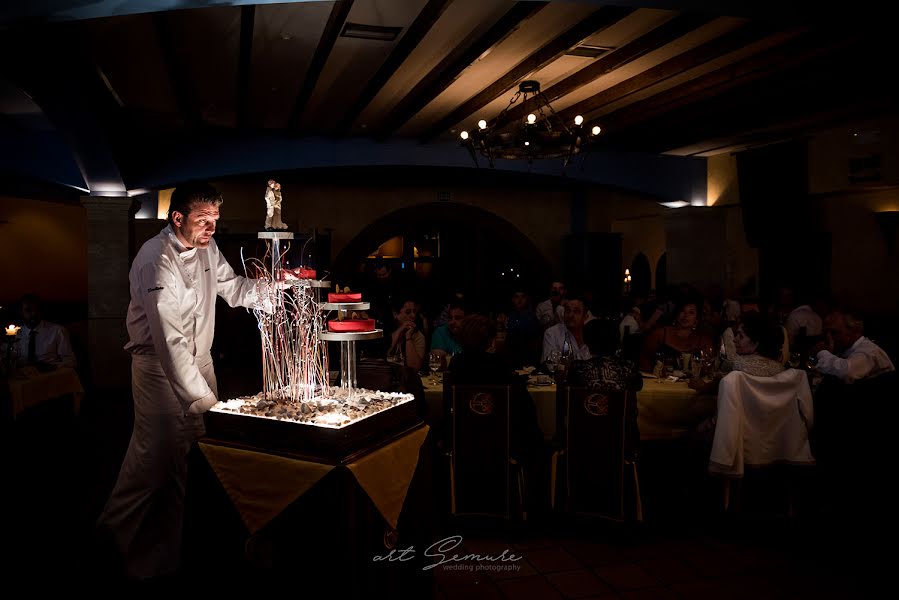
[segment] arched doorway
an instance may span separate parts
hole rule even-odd
[[[656,290],[659,291],[664,290],[667,286],[667,252],[662,254],[657,262],[656,269]]]
[[[395,282],[432,304],[441,302],[451,291],[462,289],[475,310],[488,310],[504,307],[512,287],[522,285],[533,293],[543,288],[545,280],[553,276],[552,270],[540,251],[521,231],[504,219],[481,208],[448,202],[437,202],[418,205],[394,211],[367,226],[340,251],[332,266],[333,278],[360,282],[365,280],[363,271],[379,264],[387,264],[392,268]]]
[[[635,296],[647,297],[651,288],[651,271],[648,259],[641,251],[634,258],[630,267],[630,271],[632,280],[630,287],[631,294]]]

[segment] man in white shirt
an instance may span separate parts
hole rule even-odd
[[[553,353],[558,352],[558,358],[566,358],[570,361],[577,360],[589,360],[592,356],[583,335],[587,312],[583,300],[578,297],[568,298],[564,306],[564,322],[550,327],[544,334],[542,358],[542,362],[545,363],[555,357]]]
[[[863,336],[864,323],[859,316],[849,311],[836,310],[829,314],[824,323],[827,349],[819,349],[817,356],[817,370],[821,373],[837,377],[847,383],[875,377],[884,373],[894,371],[894,365],[886,353],[872,341]]]
[[[193,182],[178,187],[172,195],[167,227],[140,248],[129,273],[131,299],[127,316],[128,342],[124,348],[132,355],[132,387],[134,403],[134,427],[131,440],[114,489],[97,524],[122,555],[127,574],[139,580],[173,573],[179,564],[188,450],[205,431],[202,414],[217,402],[218,394],[211,352],[214,331],[216,296],[221,296],[231,306],[253,307],[257,298],[257,282],[237,275],[212,240],[222,198],[211,185]]]
[[[66,330],[62,326],[43,320],[40,300],[35,294],[26,294],[21,301],[22,316],[24,324],[17,334],[16,345],[20,363],[25,364],[38,365],[42,368],[76,367],[76,360]]]
[[[814,337],[819,336],[823,333],[822,319],[812,308],[809,304],[803,304],[791,311],[786,320],[785,325],[788,334],[791,347],[796,347],[802,328],[804,328],[806,337]]]

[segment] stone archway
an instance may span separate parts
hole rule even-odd
[[[634,258],[631,264],[630,269],[632,280],[630,288],[632,295],[646,298],[652,286],[650,265],[648,259],[645,254],[639,252]]]

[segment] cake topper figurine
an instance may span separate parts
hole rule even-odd
[[[287,229],[287,225],[282,222],[281,217],[282,196],[281,191],[281,184],[272,179],[269,179],[265,193],[265,199],[267,210],[266,214],[265,227],[267,231],[278,229]]]

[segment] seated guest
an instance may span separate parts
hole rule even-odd
[[[545,331],[543,341],[542,362],[546,363],[554,357],[554,353],[563,358],[567,357],[573,360],[581,359],[586,360],[591,357],[591,352],[584,340],[584,328],[587,316],[587,311],[583,300],[579,295],[571,294],[564,306],[564,323],[560,323],[551,327]]]
[[[676,307],[675,312],[676,317],[674,324],[665,326],[655,330],[648,336],[641,356],[640,369],[647,371],[652,371],[658,356],[663,359],[670,358],[676,365],[683,353],[692,353],[696,351],[707,351],[713,348],[713,341],[709,335],[696,331],[700,321],[699,305],[696,300],[686,299],[680,301]]]
[[[616,357],[617,341],[617,331],[614,323],[606,320],[596,319],[584,325],[584,339],[592,354],[589,360],[577,360],[573,362],[568,378],[568,384],[572,386],[620,390],[639,391],[644,385],[636,364],[628,360]]]
[[[809,304],[805,303],[798,306],[791,311],[787,317],[784,324],[788,334],[791,347],[800,348],[805,340],[801,339],[803,335],[808,338],[814,338],[821,335],[823,331],[821,318]]]
[[[563,302],[566,296],[566,291],[565,284],[560,281],[555,281],[551,283],[550,292],[550,298],[538,304],[536,308],[536,316],[544,330],[555,325],[560,324],[564,322],[564,311]]]
[[[431,350],[438,353],[444,359],[444,368],[450,362],[445,358],[459,353],[462,349],[456,338],[460,326],[466,315],[465,307],[459,302],[453,302],[450,306],[448,313],[449,320],[444,324],[436,328],[433,335],[431,343]]]
[[[775,334],[767,328],[778,327],[781,333],[779,337],[782,341],[780,351],[772,359],[783,365],[789,360],[790,355],[788,337],[786,330],[783,326],[777,325],[776,318],[772,315],[759,313],[757,304],[752,302],[743,302],[741,306],[739,319],[730,327],[726,328],[722,334],[721,371],[735,370],[734,363],[741,353],[737,351],[735,340],[739,327],[745,315],[754,315],[749,317],[750,323],[750,328],[754,328],[755,335],[750,335],[751,339],[758,341],[760,336],[758,328],[759,316],[766,325],[769,335]],[[743,335],[747,335],[745,328]]]
[[[627,335],[632,335],[639,334],[641,330],[641,309],[638,302],[634,300],[627,300],[625,314],[619,324],[619,338],[622,342]]]
[[[393,311],[394,320],[387,357],[389,361],[400,363],[417,371],[421,369],[424,363],[426,340],[416,323],[418,311],[416,302],[406,295],[398,295]]]
[[[62,326],[43,320],[40,300],[35,294],[26,294],[21,301],[21,312],[24,324],[18,333],[16,340],[17,348],[21,362],[38,366],[43,369],[52,369],[60,367],[75,367],[76,361],[66,330]]]
[[[773,320],[755,311],[742,314],[734,336],[734,343],[736,354],[733,360],[733,370],[747,373],[756,376],[773,376],[785,370],[781,355],[784,339],[783,328]]]
[[[823,374],[835,376],[846,383],[851,383],[861,380],[875,377],[881,374],[894,371],[894,366],[887,354],[878,346],[863,335],[864,327],[862,319],[854,312],[837,310],[829,314],[825,320],[826,342],[819,344],[817,355],[817,370]]]
[[[511,309],[505,317],[506,338],[504,346],[504,350],[509,359],[510,363],[517,367],[537,364],[541,352],[542,330],[531,304],[527,292],[522,289],[518,289],[513,292],[511,299]]]

